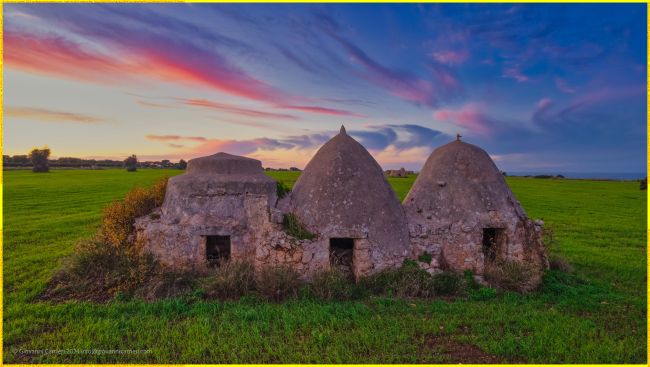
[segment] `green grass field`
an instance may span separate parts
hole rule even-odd
[[[399,300],[381,297],[349,302],[321,302],[301,299],[275,304],[249,298],[234,302],[199,302],[182,298],[153,302],[115,300],[107,304],[73,302],[58,304],[36,300],[64,257],[72,253],[76,240],[94,233],[104,205],[119,198],[136,185],[147,185],[164,175],[175,175],[180,171],[142,170],[132,174],[121,170],[64,170],[38,175],[27,171],[4,172],[3,322],[4,362],[77,363],[235,363],[350,363],[354,362],[383,363],[451,362],[455,356],[441,339],[474,346],[502,361],[540,363],[645,363],[647,342],[646,253],[646,193],[634,182],[617,182],[508,178],[508,182],[531,218],[542,218],[555,234],[550,253],[565,256],[576,268],[575,275],[550,271],[540,289],[529,295],[506,293],[487,300]],[[405,196],[414,179],[390,179],[400,199]],[[138,354],[71,353],[70,349],[87,350],[148,350]],[[291,185],[298,176],[293,172],[272,172],[272,176]],[[37,355],[29,350],[64,351]]]

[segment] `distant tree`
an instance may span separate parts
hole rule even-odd
[[[135,172],[137,169],[137,163],[138,163],[136,155],[131,155],[124,160],[124,165],[126,168],[128,172]]]
[[[505,171],[503,171],[501,172],[503,176],[507,176],[507,172]]]
[[[29,153],[29,158],[33,166],[33,172],[39,172],[37,173],[45,172],[49,172],[48,159],[50,155],[50,150],[47,146],[42,149],[35,148]]]
[[[178,164],[178,168],[184,170],[187,168],[187,162],[185,160],[181,159]]]
[[[647,190],[647,178],[642,179],[644,180],[639,180],[640,186],[640,190]]]

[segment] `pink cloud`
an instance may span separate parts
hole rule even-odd
[[[461,127],[470,132],[485,136],[490,135],[492,122],[483,111],[483,106],[479,104],[468,104],[458,109],[441,109],[434,112],[433,117],[437,120],[448,122]]]
[[[4,62],[8,67],[30,72],[96,83],[110,83],[115,82],[115,78],[129,72],[130,67],[117,60],[105,55],[90,51],[78,44],[57,36],[37,36],[20,33],[6,29],[3,36],[4,40]]]
[[[335,109],[325,107],[313,106],[288,105],[287,105],[277,105],[276,107],[280,108],[300,111],[305,112],[321,114],[339,116],[344,116],[365,117],[365,116],[345,110]]]
[[[11,118],[33,120],[52,122],[68,122],[88,124],[92,124],[105,122],[105,119],[84,114],[62,111],[57,111],[49,109],[28,107],[16,107],[6,106],[4,112],[4,117]]]
[[[174,83],[201,85],[231,95],[267,103],[275,107],[319,114],[342,116],[361,116],[353,112],[325,107],[298,105],[294,104],[311,100],[301,96],[293,96],[251,76],[216,54],[184,44],[158,39],[122,39],[118,42],[110,40],[118,52],[110,56],[98,53],[70,40],[57,36],[28,34],[10,31],[4,33],[5,61],[8,67],[58,77],[102,84],[129,81],[144,78]],[[186,104],[216,109],[231,113],[253,117],[288,119],[297,119],[297,116],[262,111],[214,102],[196,99],[186,101]],[[166,106],[139,100],[139,104],[156,107]]]
[[[201,142],[205,142],[209,139],[202,137],[190,136],[168,135],[145,135],[146,139],[154,141],[176,141],[185,140]]]

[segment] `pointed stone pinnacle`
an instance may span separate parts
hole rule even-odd
[[[341,125],[340,132],[340,134],[346,134],[346,130],[344,126],[345,125]]]

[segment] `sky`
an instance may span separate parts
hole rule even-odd
[[[4,4],[3,154],[26,154],[32,147],[49,146],[53,156],[122,159],[133,153],[141,160],[188,159],[222,151],[260,159],[265,167],[303,167],[322,144],[337,133],[341,124],[387,169],[403,167],[418,171],[433,150],[461,135],[463,140],[486,149],[501,170],[525,172],[646,172],[646,49],[646,4],[104,4],[31,4]]]

